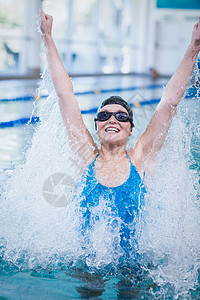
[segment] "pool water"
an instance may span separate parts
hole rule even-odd
[[[91,274],[81,270],[77,270],[76,272],[69,275],[63,271],[55,271],[45,275],[32,272],[19,272],[12,276],[6,277],[1,276],[1,294],[6,296],[6,298],[0,298],[3,299],[76,299],[80,298],[85,299],[144,299],[148,294],[149,299],[153,299],[149,293],[143,290],[141,293],[141,286],[134,286],[128,279],[117,279],[116,276],[110,276],[104,277],[98,274]],[[149,284],[149,288],[153,288],[153,284]]]
[[[76,216],[72,201],[67,207],[55,207],[44,201],[42,190],[45,179],[52,173],[63,172],[71,175],[76,173],[69,163],[72,154],[67,153],[69,149],[67,139],[63,130],[58,108],[55,104],[55,97],[52,93],[51,98],[27,102],[0,102],[1,122],[30,116],[34,107],[34,115],[41,115],[41,124],[0,129],[0,176],[1,180],[0,199],[0,299],[148,299],[198,299],[200,295],[199,252],[199,215],[200,141],[199,137],[200,131],[199,106],[198,99],[189,99],[184,101],[173,124],[164,148],[159,157],[160,168],[154,180],[150,181],[149,198],[155,201],[147,201],[145,230],[139,242],[141,258],[137,261],[118,255],[116,259],[112,258],[112,249],[105,242],[107,236],[102,236],[100,228],[94,239],[94,244],[83,250],[80,246],[75,228]],[[115,92],[133,103],[157,98],[161,96],[162,88],[152,89],[144,88],[153,82],[149,78],[132,76],[117,77],[112,76],[104,78],[74,78],[74,90],[78,92],[134,86],[143,86],[141,90]],[[132,146],[145,129],[155,109],[155,104],[134,107],[135,131],[129,142]],[[15,97],[25,94],[37,93],[38,82],[25,81],[24,83],[10,82],[0,83],[3,88],[0,98]],[[112,93],[97,93],[76,96],[82,111],[98,106],[100,102]],[[94,114],[84,114],[84,121],[96,139],[93,124]],[[155,84],[165,84],[165,81],[160,79]],[[49,91],[43,90],[44,95]],[[90,253],[96,253],[93,257]]]

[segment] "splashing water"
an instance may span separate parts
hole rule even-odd
[[[150,256],[152,267],[150,271],[152,277],[157,284],[163,288],[167,288],[168,293],[174,291],[174,295],[187,295],[189,289],[194,288],[198,278],[200,241],[199,237],[200,219],[200,206],[198,198],[199,188],[199,176],[196,170],[191,170],[190,166],[192,159],[190,155],[191,139],[194,134],[194,124],[186,128],[179,111],[174,121],[166,142],[165,146],[159,155],[158,160],[159,167],[151,181],[148,183],[149,191],[149,195],[144,213],[143,230],[144,230],[141,241],[141,251]]]
[[[79,264],[80,260],[83,261],[88,270],[101,272],[105,273],[107,266],[112,265],[112,272],[118,275],[120,262],[121,252],[116,252],[113,246],[113,241],[119,240],[119,230],[109,231],[108,220],[104,217],[94,226],[91,237],[91,243],[85,248],[80,237],[79,227],[80,217],[77,212],[77,201],[72,191],[65,192],[65,197],[59,200],[54,198],[48,202],[44,200],[48,193],[52,196],[55,190],[51,191],[53,182],[71,178],[75,188],[81,176],[79,165],[75,164],[78,158],[71,150],[61,118],[57,98],[49,80],[44,80],[45,84],[49,89],[50,95],[41,111],[41,123],[36,130],[30,148],[27,153],[26,162],[13,171],[2,175],[7,176],[5,185],[1,187],[0,216],[0,240],[1,258],[9,271],[16,269],[20,270],[56,268],[63,266],[70,268]],[[200,260],[200,215],[199,194],[200,158],[198,160],[200,140],[200,128],[191,118],[187,123],[185,119],[187,114],[181,106],[172,124],[165,144],[157,159],[157,169],[154,175],[147,183],[147,192],[145,208],[141,215],[140,233],[138,237],[139,268],[132,266],[125,274],[133,284],[140,277],[144,287],[148,277],[150,281],[148,290],[155,296],[162,299],[166,296],[173,298],[184,297],[191,297],[192,289],[198,288],[198,275]],[[98,208],[102,215],[106,208],[106,197]],[[67,205],[61,205],[62,199],[66,200],[67,196]],[[157,288],[152,288],[152,282]],[[144,298],[148,295],[143,293]]]

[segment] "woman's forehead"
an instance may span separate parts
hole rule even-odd
[[[109,105],[105,105],[101,110],[102,111],[108,111],[113,112],[122,111],[127,113],[127,110],[122,106],[118,104],[107,104]]]

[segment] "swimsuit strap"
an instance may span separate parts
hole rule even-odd
[[[127,152],[127,149],[126,152],[126,156],[130,163],[131,166],[132,164],[131,160]]]
[[[99,150],[94,160],[90,165],[91,166],[92,165],[93,167],[99,155]]]
[[[128,161],[129,159],[130,165],[130,174],[129,178],[130,178],[132,173],[135,172],[137,172],[142,182],[144,181],[145,175],[145,171],[143,172],[143,176],[141,177],[138,171],[135,166],[132,162],[130,157],[127,152],[127,151],[126,149],[126,154]]]

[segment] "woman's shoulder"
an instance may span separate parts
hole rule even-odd
[[[144,172],[142,169],[141,156],[138,152],[136,148],[131,148],[127,150],[127,153],[131,161],[131,162],[134,166],[142,178],[143,175],[143,171]]]
[[[81,166],[80,170],[83,172],[81,172],[83,176],[84,175],[88,174],[89,169],[90,170],[93,170],[94,164],[96,160],[97,156],[98,158],[99,153],[100,152],[96,151],[95,152],[91,154],[91,155],[86,158],[88,159],[83,160]]]

